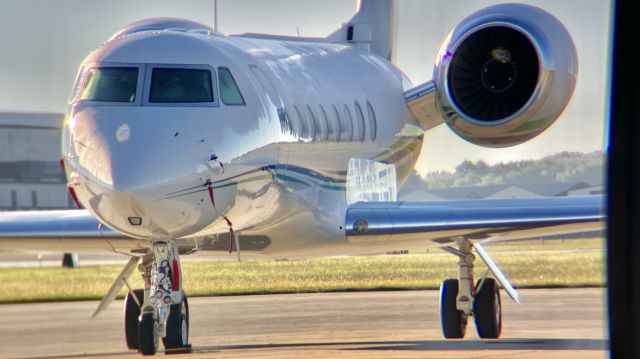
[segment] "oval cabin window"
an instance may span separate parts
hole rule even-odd
[[[337,125],[336,130],[337,128],[336,139],[338,141],[345,141],[347,136],[346,132],[346,128],[343,124],[343,120],[344,121],[341,117],[339,112],[335,105],[332,105],[333,112],[333,116],[335,120]]]
[[[343,108],[345,116],[344,121],[344,126],[345,124],[347,130],[345,141],[351,141],[353,137],[353,127],[354,127],[352,118],[351,113],[347,105],[345,104]]]
[[[315,128],[313,123],[313,119],[307,118],[310,116],[304,116],[295,104],[294,109],[297,115],[300,120],[301,127],[300,138],[306,140],[312,140],[315,135]]]
[[[369,124],[370,133],[370,137],[373,142],[376,138],[377,132],[377,123],[375,113],[371,104],[368,100],[367,102],[367,108]]]
[[[362,141],[364,140],[365,130],[364,125],[365,127],[365,124],[363,112],[358,102],[356,101],[355,100],[354,104],[356,115],[356,127],[355,131],[357,140]]]

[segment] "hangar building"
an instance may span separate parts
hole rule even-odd
[[[63,115],[55,113],[42,113],[0,112],[0,211],[13,210],[76,208],[66,189],[66,180],[60,164],[60,143]]]

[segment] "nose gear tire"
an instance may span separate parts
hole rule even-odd
[[[157,351],[159,343],[159,339],[155,329],[156,323],[157,322],[154,313],[143,313],[140,318],[138,335],[139,339],[139,352],[144,355],[155,355]]]
[[[169,317],[168,316],[166,327],[166,336],[163,341],[166,349],[180,349],[188,347],[189,321],[188,301],[186,295],[183,294],[183,298],[182,303],[171,305]]]
[[[126,345],[131,350],[137,350],[139,346],[138,334],[139,318],[141,311],[138,303],[142,304],[144,300],[144,289],[136,289],[132,292],[128,292],[125,299],[124,312],[124,325]],[[138,300],[137,304],[133,297],[133,295]]]

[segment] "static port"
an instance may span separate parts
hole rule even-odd
[[[128,220],[130,224],[136,226],[141,225],[142,221],[142,218],[140,217],[128,217]]]

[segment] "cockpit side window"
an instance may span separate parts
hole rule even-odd
[[[235,105],[245,105],[245,102],[241,93],[233,76],[228,68],[224,67],[219,67],[218,70],[219,79],[220,95],[222,102],[226,105],[234,106]]]
[[[207,69],[181,68],[169,68],[155,67],[152,71],[149,99],[149,103],[205,103],[214,101],[212,83],[212,78],[211,71]]]
[[[86,83],[80,96],[80,100],[96,101],[103,102],[115,102],[134,103],[136,99],[138,75],[138,67],[96,67],[88,70]]]

